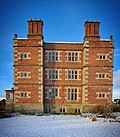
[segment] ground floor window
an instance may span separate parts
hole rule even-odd
[[[65,113],[67,111],[63,108],[60,108],[60,113]]]
[[[68,93],[67,98],[69,100],[77,100],[78,96],[77,98],[77,89],[75,88],[68,88],[68,92],[67,95]]]
[[[50,108],[45,108],[45,112],[48,113],[52,112],[51,111]]]
[[[49,88],[48,91],[48,95],[47,93],[48,98],[57,98],[58,96],[58,88]]]
[[[75,109],[75,113],[80,113],[80,109]]]

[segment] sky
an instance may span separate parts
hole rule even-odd
[[[113,98],[120,98],[120,41],[120,0],[0,0],[0,96],[4,97],[5,93],[5,89],[13,87],[13,38],[15,33],[17,33],[19,38],[26,38],[28,33],[27,22],[28,19],[43,19],[44,23],[43,33],[45,42],[59,41],[63,42],[83,42],[84,34],[84,23],[86,20],[93,21],[100,21],[100,33],[101,39],[109,39],[110,35],[113,35],[115,43],[114,44],[115,47],[114,52],[114,77]]]

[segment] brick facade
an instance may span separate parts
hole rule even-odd
[[[28,37],[25,39],[14,37],[14,107],[15,111],[26,112],[44,112],[67,113],[79,113],[85,111],[90,111],[90,108],[94,109],[94,107],[99,106],[105,106],[110,105],[112,100],[113,72],[113,52],[114,46],[112,37],[108,40],[101,40],[99,34],[99,22],[92,22],[86,21],[84,25],[85,31],[84,41],[80,43],[53,42],[53,43],[44,42],[43,39],[44,39],[42,31],[43,27],[43,20],[28,20]]]

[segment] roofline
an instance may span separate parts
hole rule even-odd
[[[47,44],[47,43],[50,44],[54,44],[52,43],[59,44],[83,44],[83,42],[61,42],[57,41],[59,42],[43,42]]]

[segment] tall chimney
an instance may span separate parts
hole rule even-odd
[[[90,21],[86,21],[84,25],[85,31],[85,35],[84,39],[87,40],[97,40],[98,39],[99,40],[100,39],[99,32],[99,26],[100,22],[96,21],[97,22]]]
[[[28,20],[28,38],[32,38],[43,39],[43,32],[42,34],[43,28],[43,22],[40,18],[40,20],[35,20],[37,19],[34,20],[30,19],[32,20]]]

